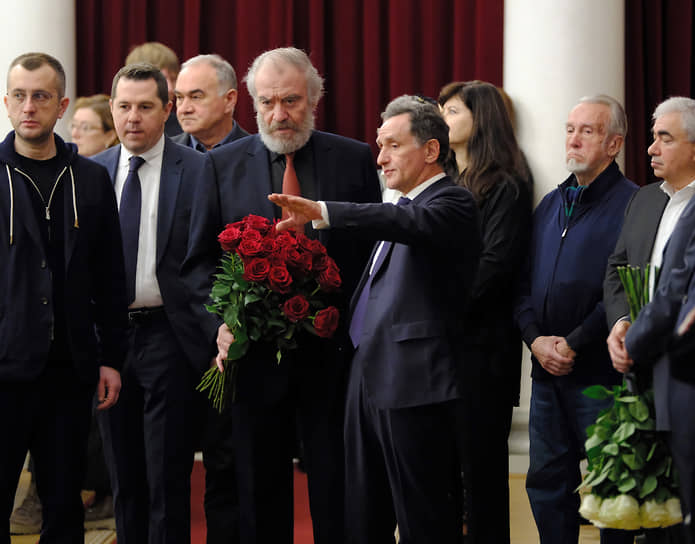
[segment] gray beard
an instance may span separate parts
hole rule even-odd
[[[578,162],[577,159],[571,158],[566,161],[566,167],[569,172],[574,173],[585,173],[588,169],[587,164]]]
[[[314,128],[314,113],[310,112],[298,127],[293,124],[289,124],[297,131],[289,138],[278,138],[274,136],[270,126],[264,120],[261,114],[257,112],[257,123],[259,130],[259,134],[263,143],[270,151],[284,155],[289,153],[293,153],[305,146],[309,139]]]

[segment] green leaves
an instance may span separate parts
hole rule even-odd
[[[651,390],[640,396],[628,391],[624,383],[610,390],[602,386],[592,386],[584,392],[593,398],[613,398],[613,405],[597,417],[596,423],[587,428],[587,439],[585,443],[589,472],[579,489],[591,488],[591,492],[598,497],[605,498],[626,494],[640,500],[657,500],[661,502],[677,495],[677,485],[672,473],[672,463],[669,450],[661,436],[655,432],[653,398]]]

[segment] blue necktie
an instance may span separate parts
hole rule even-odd
[[[129,306],[135,299],[135,287],[140,225],[141,205],[142,198],[140,181],[137,171],[145,161],[141,156],[131,156],[129,166],[129,171],[122,190],[119,213],[123,244],[127,295]]]
[[[353,345],[356,349],[360,342],[363,330],[364,318],[366,314],[367,307],[372,281],[374,274],[380,267],[394,242],[381,242],[381,246],[374,255],[374,264],[371,268],[371,272],[364,285],[354,309],[351,320],[349,330],[349,334]],[[406,197],[400,197],[397,204],[399,206],[406,206],[412,201]]]

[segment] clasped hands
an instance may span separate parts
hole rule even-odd
[[[531,351],[544,369],[551,374],[555,376],[561,376],[569,374],[573,369],[574,362],[576,354],[568,344],[565,338],[557,336],[538,336],[531,345]]]

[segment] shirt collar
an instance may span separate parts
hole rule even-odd
[[[411,190],[405,196],[411,200],[413,200],[423,192],[430,186],[441,179],[447,176],[442,172],[438,174],[421,183]]]
[[[680,190],[676,192],[673,188],[668,182],[664,180],[660,185],[660,189],[671,198],[678,194],[685,194],[689,195],[688,198],[695,193],[695,180],[692,181],[687,185]]]
[[[159,158],[163,153],[165,142],[165,137],[163,133],[160,138],[154,146],[142,154],[138,155],[144,159],[146,163],[150,163]],[[120,161],[121,165],[129,163],[129,159],[134,155],[121,144],[121,156]]]

